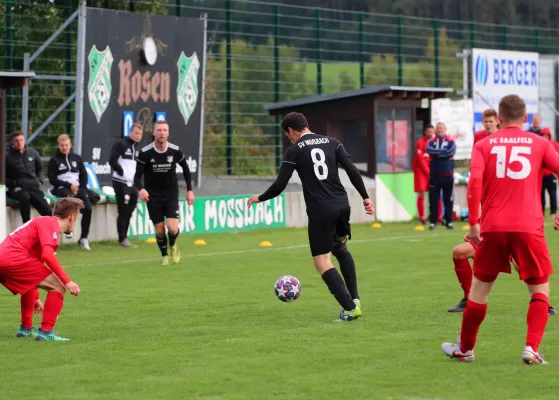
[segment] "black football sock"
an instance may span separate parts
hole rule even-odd
[[[359,294],[358,294],[356,273],[355,264],[354,260],[350,252],[346,251],[341,253],[337,258],[339,263],[341,272],[345,282],[350,295],[354,299],[359,299]]]
[[[128,215],[124,215],[121,213],[119,213],[117,219],[117,225],[118,237],[119,243],[123,242],[126,238],[127,228],[127,222],[126,217],[127,219]]]
[[[338,302],[346,311],[350,311],[355,309],[355,305],[349,293],[348,292],[342,277],[338,272],[336,268],[331,268],[325,272],[322,276],[322,278],[330,291],[334,296]]]
[[[171,234],[169,231],[168,236],[169,242],[169,246],[174,246],[177,238],[180,232],[178,230],[176,234]]]
[[[162,255],[162,256],[166,256],[168,255],[167,242],[167,238],[166,236],[160,237],[156,236],[156,240]]]

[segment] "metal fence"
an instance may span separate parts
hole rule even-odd
[[[538,52],[545,54],[559,54],[559,44],[556,40],[559,30],[534,27],[497,25],[434,19],[300,7],[269,2],[230,0],[213,1],[195,0],[136,0],[89,0],[90,6],[200,18],[205,13],[208,21],[204,145],[202,166],[204,174],[265,175],[274,174],[281,155],[281,136],[277,118],[268,116],[263,108],[264,104],[307,96],[382,84],[463,88],[462,61],[456,58],[456,53],[465,48],[475,47]],[[22,0],[8,0],[0,3],[0,18],[6,38],[0,45],[0,61],[4,70],[23,69],[23,53],[33,53],[75,10],[75,0],[57,0],[55,4]],[[57,40],[40,55],[30,68],[40,75],[70,75],[75,73],[77,24],[71,23]],[[49,80],[33,80],[30,90],[30,129],[35,129],[74,92],[74,81]],[[54,153],[55,136],[64,131],[73,133],[73,103],[32,144],[48,157]],[[21,122],[21,90],[12,90],[8,107],[8,132],[19,129]]]

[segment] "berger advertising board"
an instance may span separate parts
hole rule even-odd
[[[528,130],[533,114],[539,112],[539,53],[479,49],[472,49],[472,96],[474,103],[474,118],[476,131],[483,129],[481,114],[485,109],[490,108],[498,109],[499,100],[506,95],[513,94],[521,96],[525,101],[527,106],[528,120],[524,128]]]
[[[108,162],[111,145],[123,136],[128,136],[131,124],[138,121],[144,128],[142,146],[151,142],[155,119],[166,119],[169,123],[170,134],[169,141],[176,144],[184,151],[195,185],[199,182],[201,149],[203,126],[203,80],[205,57],[205,25],[204,20],[156,15],[151,15],[87,8],[86,52],[84,86],[84,107],[82,155],[85,161],[92,164],[99,179],[103,183],[110,181],[112,172]],[[180,166],[176,173],[182,173]]]

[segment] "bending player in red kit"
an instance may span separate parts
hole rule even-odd
[[[67,289],[74,297],[80,294],[80,288],[67,275],[54,254],[58,247],[60,233],[70,234],[73,230],[83,205],[82,201],[76,198],[62,198],[55,203],[53,216],[38,217],[27,222],[12,232],[0,245],[0,253],[3,257],[0,261],[0,283],[14,294],[21,294],[21,325],[16,337],[36,336],[36,341],[68,341],[69,339],[58,336],[52,331],[63,306],[64,296]],[[41,327],[37,332],[32,326],[33,311],[40,311],[42,304],[35,302],[39,299],[37,287],[48,291],[44,305]]]
[[[544,233],[544,218],[541,208],[542,169],[547,168],[559,175],[559,155],[548,140],[522,129],[527,119],[525,102],[518,95],[509,95],[502,98],[499,104],[499,118],[502,128],[490,137],[480,141],[474,146],[471,163],[471,175],[468,187],[468,203],[470,231],[467,237],[478,246],[474,260],[473,279],[466,309],[464,310],[459,343],[442,343],[442,350],[447,356],[463,361],[473,361],[478,330],[486,315],[488,297],[500,272],[511,273],[509,259],[511,255],[518,264],[520,279],[524,281],[531,296],[527,316],[527,334],[522,359],[525,364],[547,364],[538,351],[548,319],[549,276],[554,272]],[[483,208],[483,225],[480,230],[479,210]]]
[[[453,248],[452,254],[455,272],[464,293],[462,300],[455,306],[451,307],[447,312],[462,312],[466,307],[467,300],[471,285],[473,274],[469,259],[474,259],[475,251],[477,246],[468,239],[466,234],[465,242]],[[474,140],[474,145],[497,131],[499,123],[496,111],[492,109],[486,109],[482,114],[482,122],[485,129],[475,133]]]

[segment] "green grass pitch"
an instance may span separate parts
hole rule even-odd
[[[528,295],[516,275],[502,275],[490,300],[487,318],[480,331],[474,364],[464,364],[447,359],[440,350],[441,341],[453,340],[460,328],[461,314],[447,314],[446,309],[460,301],[461,291],[453,270],[450,250],[462,241],[461,225],[455,231],[415,232],[412,224],[385,224],[380,230],[364,225],[354,226],[350,249],[355,258],[364,317],[352,323],[334,322],[340,309],[312,265],[305,229],[254,230],[247,233],[206,235],[207,246],[195,247],[193,236],[183,236],[178,240],[183,258],[180,264],[161,268],[156,245],[138,242],[139,248],[132,250],[117,248],[114,243],[92,244],[93,252],[85,253],[73,246],[62,246],[58,253],[71,278],[81,285],[82,293],[77,299],[68,294],[55,330],[73,340],[67,343],[42,343],[14,337],[19,325],[19,298],[4,290],[0,292],[0,375],[2,379],[1,399],[460,399],[557,399],[559,379],[559,316],[551,317],[541,350],[551,365],[530,367],[521,364]],[[301,297],[293,303],[281,303],[273,294],[273,282],[283,274],[294,274],[302,283]],[[558,262],[559,233],[546,226],[553,261]],[[273,248],[259,248],[260,240],[271,240]],[[552,303],[559,307],[559,296],[551,296]]]

